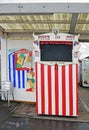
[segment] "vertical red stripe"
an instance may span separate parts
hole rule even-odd
[[[51,86],[52,77],[51,76],[51,66],[48,65],[48,114],[51,115],[52,113],[52,99]]]
[[[66,94],[65,81],[66,83],[65,78],[65,66],[62,66],[62,115],[65,116],[66,114]]]
[[[36,112],[38,115],[38,72],[37,74],[38,69],[37,66],[37,61],[35,64],[36,76]]]
[[[69,65],[69,104],[70,112],[70,116],[73,115],[73,92],[72,79],[72,72],[73,74],[72,69],[72,65]]]
[[[59,98],[58,93],[58,65],[55,65],[55,111],[56,115],[59,115],[59,99],[58,96]]]
[[[40,67],[41,71],[41,87],[40,85],[41,89],[41,110],[42,114],[45,114],[45,98],[44,85],[44,66],[45,65],[41,64],[41,69]]]
[[[78,115],[78,64],[76,64],[76,115]]]

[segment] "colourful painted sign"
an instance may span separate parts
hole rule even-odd
[[[32,55],[32,51],[26,50],[28,49],[22,49],[15,52],[15,68],[18,70],[27,70],[32,68],[32,60],[33,62]]]

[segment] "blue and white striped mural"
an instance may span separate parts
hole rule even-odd
[[[11,48],[8,55],[8,77],[9,81],[13,82],[14,87],[18,88],[19,90],[21,88],[26,89],[27,77],[27,73],[29,70],[30,69],[26,70],[16,70],[15,65],[15,58],[14,56],[15,52],[14,54],[15,50],[12,50],[12,52],[11,52]]]
[[[15,87],[20,88],[18,89],[23,88],[23,90],[26,86],[27,78],[26,74],[27,76],[27,71],[29,70],[16,70],[15,67],[14,52],[12,52],[12,53],[8,55],[8,70],[9,74],[8,72],[9,76],[8,74],[9,81],[12,81],[14,86]]]

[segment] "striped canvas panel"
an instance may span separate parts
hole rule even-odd
[[[36,106],[36,110],[37,114],[43,114],[54,115],[71,116],[77,116],[78,114],[78,65],[76,64],[62,65],[64,66],[58,65],[48,65],[37,63],[36,64],[36,101],[37,105]]]

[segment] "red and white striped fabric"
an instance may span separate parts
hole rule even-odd
[[[47,65],[39,63],[36,63],[36,110],[37,114],[55,115],[70,116],[78,116],[78,66],[77,64],[59,65]]]

